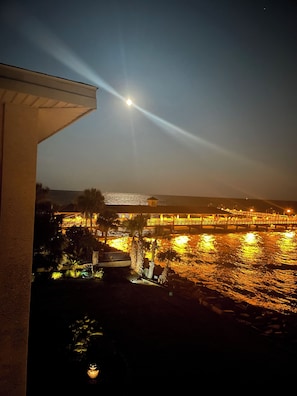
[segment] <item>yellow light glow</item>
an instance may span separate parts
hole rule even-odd
[[[126,101],[126,104],[129,106],[131,106],[133,103],[131,99],[129,97]]]
[[[251,233],[247,233],[244,237],[245,242],[248,243],[255,243],[256,241],[256,237],[254,233],[250,232]]]
[[[184,236],[180,235],[182,236],[178,236],[174,238],[173,238],[172,242],[174,249],[179,254],[184,254],[186,251],[187,244],[189,239],[189,237],[185,235]]]
[[[96,364],[90,364],[88,370],[87,369],[87,373],[89,377],[89,378],[93,379],[97,378],[98,374],[99,376],[99,371],[100,371],[97,366]]]
[[[207,253],[212,252],[216,252],[215,243],[215,239],[213,235],[203,234],[202,233],[200,241],[197,245],[197,247],[200,252]]]
[[[63,275],[62,272],[56,272],[56,271],[52,273],[51,278],[55,280],[58,279],[62,278]]]
[[[293,231],[287,231],[284,233],[284,237],[289,238],[293,238],[295,236],[295,232]]]
[[[131,242],[129,238],[130,237],[124,236],[126,237],[121,237],[108,240],[108,245],[119,250],[121,250],[125,252],[129,252],[130,250],[130,246]]]
[[[189,239],[190,238],[186,235],[182,235],[174,238],[174,243],[179,246],[183,246],[182,247],[187,244],[187,243]]]

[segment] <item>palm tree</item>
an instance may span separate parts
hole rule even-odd
[[[130,255],[131,259],[131,267],[141,276],[143,272],[144,254],[145,249],[144,248],[143,231],[147,223],[148,218],[149,220],[149,215],[138,214],[134,218],[127,220],[123,222],[123,226],[129,231],[132,238],[132,242]]]
[[[127,229],[132,237],[138,237],[138,238],[143,236],[143,231],[147,224],[147,220],[151,217],[148,215],[139,214],[137,215],[131,219],[126,220],[123,222],[123,226]]]
[[[166,235],[163,228],[159,226],[158,225],[155,229],[154,236],[154,241],[152,241],[150,245],[151,255],[151,263],[150,261],[149,267],[148,278],[152,279],[154,271],[155,263],[156,252],[158,248],[158,238],[160,237],[165,238]]]
[[[167,250],[162,252],[157,253],[157,257],[160,261],[164,262],[165,260],[165,266],[158,280],[159,283],[164,284],[167,282],[169,267],[170,269],[170,263],[174,261],[178,261],[178,262],[182,261],[180,256],[176,251],[171,248]]]
[[[134,271],[136,269],[137,255],[138,250],[138,246],[137,242],[134,237],[132,237],[131,248],[130,253],[131,263],[131,267]]]
[[[103,236],[104,234],[104,242],[106,245],[107,241],[108,231],[111,229],[117,230],[119,225],[120,225],[120,222],[118,218],[118,214],[112,209],[105,208],[102,212],[98,214],[97,220],[97,224],[99,229],[102,233]]]
[[[92,221],[93,219],[93,215],[96,213],[100,213],[104,207],[105,205],[104,201],[104,197],[101,192],[101,191],[94,188],[90,188],[92,189],[85,189],[82,195],[78,196],[77,200],[77,204],[78,208],[82,213],[84,216],[86,220],[86,228],[88,224],[88,219],[90,222],[90,230],[92,234],[93,225]]]

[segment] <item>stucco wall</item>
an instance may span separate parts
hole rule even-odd
[[[2,104],[0,117],[2,149],[1,162],[1,217],[0,240],[1,244],[0,255],[0,360],[0,395],[26,395],[26,367],[28,343],[28,336],[31,284],[31,278],[34,220],[34,210],[36,183],[37,132],[38,109],[14,104]]]
[[[96,96],[96,87],[0,63],[0,226],[0,396],[25,396],[27,392],[27,365],[31,285],[34,221],[34,209],[35,203],[37,150],[38,144],[95,109],[97,105]]]

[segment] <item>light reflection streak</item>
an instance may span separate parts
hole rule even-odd
[[[287,254],[287,253],[292,252],[296,250],[296,242],[294,238],[294,234],[292,233],[284,233],[283,235],[278,242],[279,247],[282,253]]]
[[[253,264],[255,263],[260,259],[262,252],[260,244],[261,242],[259,234],[258,234],[250,232],[249,233],[245,234],[243,238],[242,239],[242,243],[238,251],[238,255],[241,260],[244,264]]]
[[[182,236],[177,236],[173,238],[172,242],[174,250],[179,254],[183,254],[187,252],[187,246],[189,239],[189,237],[185,235],[180,235]]]
[[[202,262],[211,263],[215,263],[217,260],[217,250],[215,246],[215,239],[214,235],[208,234],[202,234],[200,239],[198,240],[197,245],[197,252],[198,260]]]
[[[17,4],[3,7],[3,16],[6,15],[6,22],[11,24],[12,27],[18,29],[21,35],[25,37],[43,51],[47,53],[76,73],[89,80],[90,81],[121,100],[126,101],[126,99],[121,95],[110,85],[105,81],[83,61],[68,47],[49,29],[30,13],[26,9],[23,5]]]

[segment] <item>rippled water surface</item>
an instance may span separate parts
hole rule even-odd
[[[176,235],[169,239],[158,239],[158,250],[165,250],[171,246],[181,255],[182,261],[178,263],[171,263],[171,267],[181,276],[219,292],[237,301],[245,301],[253,305],[275,310],[284,313],[297,312],[297,295],[296,291],[297,279],[297,236],[296,231],[285,231],[281,232],[246,232],[222,234]],[[121,237],[122,248],[126,243],[126,251],[130,242]]]

